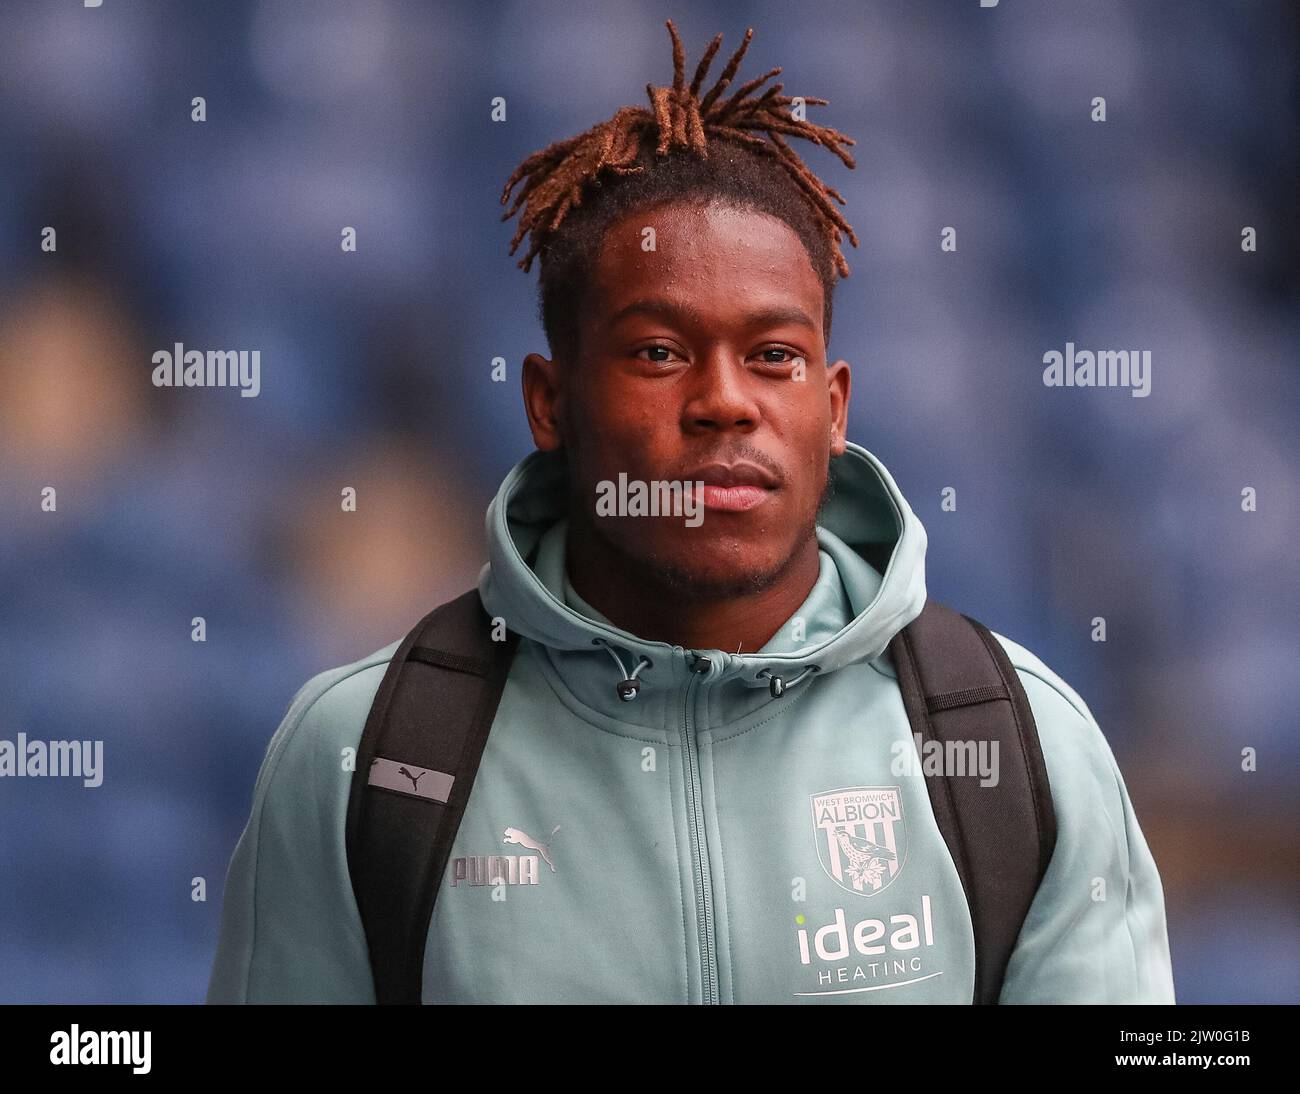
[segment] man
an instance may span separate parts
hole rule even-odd
[[[478,587],[487,616],[521,636],[431,915],[421,972],[423,1002],[971,1002],[976,960],[971,906],[919,774],[898,761],[915,747],[889,644],[923,609],[925,532],[881,462],[846,437],[850,365],[826,360],[834,273],[848,273],[837,241],[851,230],[781,134],[807,136],[851,162],[842,135],[799,119],[776,89],[748,98],[767,76],[722,99],[750,36],[709,93],[698,95],[718,37],[688,88],[673,24],[675,84],[650,90],[652,111],[625,108],[603,125],[528,158],[505,188],[525,179],[521,225],[542,257],[542,313],[553,358],[529,354],[523,373],[525,407],[537,449],[507,476],[488,512],[489,560]],[[375,1002],[367,939],[350,878],[345,836],[353,754],[396,645],[314,679],[299,693],[269,748],[227,882],[222,934],[208,1000]],[[1083,701],[1032,653],[997,635],[1033,711],[1057,823],[1055,846],[1004,971],[999,1002],[1173,1002],[1161,883],[1109,747]]]

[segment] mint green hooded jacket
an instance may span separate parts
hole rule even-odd
[[[760,651],[740,654],[645,641],[616,627],[576,595],[564,570],[565,484],[561,457],[535,451],[511,470],[486,514],[490,557],[478,584],[484,606],[522,636],[432,914],[423,967],[424,1002],[665,1003],[970,1003],[974,979],[974,943],[968,903],[917,765],[900,765],[901,750],[916,750],[886,645],[923,608],[926,534],[884,466],[860,446],[832,461],[832,491],[818,527],[820,574],[805,603]],[[345,857],[345,821],[355,749],[396,642],[368,657],[315,677],[300,690],[266,750],[249,818],[230,863],[208,1002],[375,1002],[372,973]],[[1174,997],[1161,882],[1111,750],[1083,700],[1032,653],[998,634],[1032,703],[1059,823],[1055,851],[1012,954],[1001,996],[1003,1003],[1173,1003]],[[871,821],[855,830],[890,853],[865,864],[835,831],[855,819]],[[882,542],[892,547],[884,574],[865,561],[863,545]],[[641,690],[630,703],[619,698],[615,684],[635,671]],[[789,682],[783,695],[773,698],[763,668]]]

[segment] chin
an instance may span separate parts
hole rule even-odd
[[[789,562],[789,555],[776,553],[756,555],[733,540],[726,544],[697,541],[673,545],[674,549],[646,553],[636,552],[645,568],[665,591],[700,599],[720,600],[761,591],[778,582]]]

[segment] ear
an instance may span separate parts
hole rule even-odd
[[[847,436],[847,417],[848,405],[851,392],[851,368],[847,360],[839,359],[827,367],[827,382],[830,407],[830,451],[832,457],[842,456],[846,448]]]
[[[563,394],[557,363],[532,352],[523,360],[522,385],[524,405],[534,442],[539,451],[554,451],[564,446],[560,423]]]

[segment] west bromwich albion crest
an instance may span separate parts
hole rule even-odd
[[[854,787],[816,794],[811,797],[815,837],[821,864],[832,879],[845,889],[864,895],[872,895],[882,890],[898,875],[907,856],[900,787]]]

